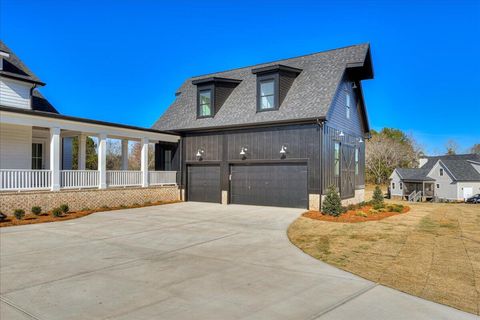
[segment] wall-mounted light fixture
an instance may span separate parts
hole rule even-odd
[[[362,138],[360,138],[358,142],[361,143],[363,143],[364,142]]]
[[[280,153],[282,156],[286,155],[287,151],[287,146],[283,145],[281,147]]]
[[[240,155],[244,158],[246,157],[246,152],[247,154],[248,148],[246,147],[241,147]]]
[[[196,156],[198,160],[202,160],[203,157],[205,153],[204,149],[200,148],[197,151]]]
[[[342,137],[344,136],[343,130],[342,132],[341,130],[339,136]]]

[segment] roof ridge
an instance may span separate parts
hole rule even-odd
[[[369,42],[365,42],[363,43],[355,44],[337,48],[324,50],[302,55],[286,58],[279,59],[266,62],[263,62],[251,65],[240,67],[219,71],[203,74],[188,77],[187,79],[197,78],[211,75],[215,74],[228,72],[255,67],[257,66],[269,64],[288,60],[297,59],[301,58],[334,51],[341,50],[353,47],[361,46],[366,45],[370,48],[370,44]]]

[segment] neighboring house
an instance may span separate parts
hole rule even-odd
[[[369,44],[361,44],[293,58],[189,78],[181,86],[176,93],[176,99],[160,119],[154,124],[153,128],[181,134],[180,144],[157,144],[157,169],[172,168],[182,170],[181,187],[186,200],[222,203],[281,206],[320,209],[322,197],[329,185],[336,185],[345,203],[362,201],[364,197],[365,159],[364,139],[369,137],[369,124],[362,89],[361,80],[374,78]]]
[[[180,136],[156,130],[62,115],[37,90],[45,84],[0,40],[0,191],[37,190],[43,189],[55,191],[62,189],[97,188],[103,189],[112,186],[146,186],[150,184],[169,183],[175,184],[175,173],[166,176],[162,173],[148,171],[148,144],[162,142],[175,143]],[[106,138],[122,139],[122,171],[106,171]],[[142,142],[142,171],[126,171],[128,163],[128,140]],[[96,137],[98,144],[98,170],[85,170],[86,137]],[[72,152],[71,147],[72,137],[79,137],[78,170],[72,170]],[[5,197],[0,202],[6,202]]]
[[[465,154],[461,155],[451,155],[427,157],[420,160],[420,167],[407,169],[403,168],[396,168],[390,176],[390,190],[392,197],[399,197],[410,200],[414,200],[414,197],[418,194],[417,199],[429,200],[436,199],[440,199],[457,201],[464,200],[475,194],[480,193],[480,155],[476,154]]]

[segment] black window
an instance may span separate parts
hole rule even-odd
[[[443,176],[443,170],[444,169],[440,168],[440,176]]]
[[[198,90],[198,117],[209,117],[213,116],[213,90],[209,88],[208,89]]]
[[[340,173],[340,143],[338,142],[336,142],[334,146],[334,173],[336,177],[338,177]]]
[[[262,110],[274,109],[276,105],[275,88],[275,79],[271,78],[273,79],[260,80],[259,91],[259,100],[260,98],[259,105],[259,109]]]
[[[440,188],[440,185],[439,184],[435,185],[438,187],[436,188]]]
[[[404,183],[400,182],[400,190],[404,189],[403,188],[403,184]]]
[[[41,143],[32,143],[32,169],[42,169],[43,165],[43,144]]]
[[[395,189],[395,184],[396,183],[392,182],[392,189]]]
[[[172,169],[172,150],[167,150],[169,149],[165,150],[164,151],[164,170],[167,171],[171,171]]]

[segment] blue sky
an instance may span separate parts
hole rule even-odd
[[[370,41],[376,79],[363,82],[370,123],[373,128],[392,127],[399,128],[414,136],[429,153],[442,153],[447,139],[456,139],[461,151],[480,141],[479,115],[480,109],[478,76],[480,72],[480,1],[474,1],[259,1],[125,1],[44,1],[0,0],[0,36],[47,85],[41,91],[64,114],[148,127],[159,117],[174,99],[175,91],[187,77]]]

